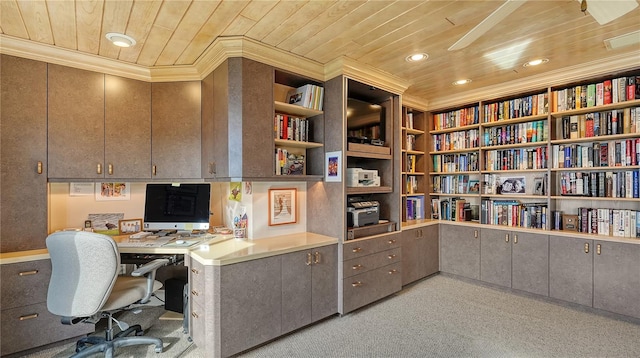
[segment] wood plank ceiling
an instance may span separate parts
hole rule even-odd
[[[458,92],[484,88],[511,81],[524,80],[528,77],[605,59],[624,57],[630,67],[640,65],[640,45],[636,44],[613,50],[607,49],[603,40],[640,30],[640,7],[612,22],[601,26],[590,16],[580,11],[580,2],[573,0],[551,1],[530,0],[466,48],[456,51],[447,51],[451,45],[503,3],[503,1],[346,1],[324,0],[298,1],[234,0],[230,1],[142,0],[1,0],[0,40],[13,38],[27,41],[35,46],[51,46],[149,68],[193,65],[218,37],[241,36],[322,64],[344,57],[394,75],[407,81],[410,85],[405,94],[425,100],[432,100]],[[123,49],[114,46],[105,37],[106,32],[122,32],[138,40],[135,46]],[[405,57],[418,51],[430,55],[427,61],[416,63],[405,62]],[[549,62],[543,66],[523,68],[523,62],[539,57],[549,58]],[[467,77],[473,81],[464,88],[452,86],[452,81]]]

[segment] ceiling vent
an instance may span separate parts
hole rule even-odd
[[[640,45],[640,30],[632,32],[604,40],[605,45],[608,50],[612,50],[628,46],[635,45]]]

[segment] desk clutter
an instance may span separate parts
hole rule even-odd
[[[152,248],[163,247],[190,247],[215,237],[212,234],[198,230],[194,231],[160,230],[158,231],[145,231],[132,234],[124,237],[118,242],[118,246],[123,247],[148,247]]]

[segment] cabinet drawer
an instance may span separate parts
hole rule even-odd
[[[189,285],[190,297],[192,301],[197,303],[202,306],[204,306],[204,294],[206,289],[205,278],[205,266],[194,260],[191,260],[189,270]]]
[[[384,251],[370,255],[349,260],[344,262],[344,267],[343,278],[345,278],[360,274],[387,265],[401,261],[401,248],[395,248],[393,249]]]
[[[21,306],[29,305],[37,303],[46,302],[47,291],[51,273],[51,262],[48,260],[40,260],[2,265],[0,274],[2,289],[0,290],[1,302],[1,306],[4,310]]]
[[[191,307],[189,322],[190,335],[195,344],[204,350],[206,347],[206,334],[207,330],[206,319],[206,313],[203,307],[197,303],[192,300],[190,303]]]
[[[355,258],[369,255],[390,249],[400,247],[401,243],[400,236],[400,232],[397,233],[385,234],[375,238],[362,240],[351,242],[346,242],[343,246],[343,261],[349,260]]]
[[[75,337],[81,336],[95,331],[95,325],[82,323],[74,325],[63,325],[59,316],[51,314],[47,309],[46,303],[39,303],[37,304],[15,308],[2,310],[1,315],[0,329],[2,340],[0,354],[4,355]]]
[[[386,266],[358,275],[347,278],[343,280],[343,303],[344,313],[346,313],[375,301],[380,299],[400,290],[402,285],[401,262],[396,263]]]

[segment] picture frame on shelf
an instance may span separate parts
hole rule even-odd
[[[533,195],[539,195],[541,196],[546,195],[544,180],[544,178],[540,177],[535,177],[534,180],[533,191]]]
[[[480,185],[479,181],[480,180],[472,179],[468,181],[468,188],[467,193],[470,194],[479,194],[480,190]]]
[[[325,155],[325,182],[342,182],[342,151],[335,151],[333,152],[327,152]]]
[[[118,221],[118,225],[119,235],[133,234],[141,231],[143,227],[143,219],[124,219]]]
[[[293,224],[297,222],[297,188],[278,188],[276,189],[269,189],[269,220],[268,225],[272,226],[289,224]]]
[[[498,194],[505,194],[509,195],[514,194],[525,194],[526,190],[526,181],[525,177],[502,177],[498,184]]]

